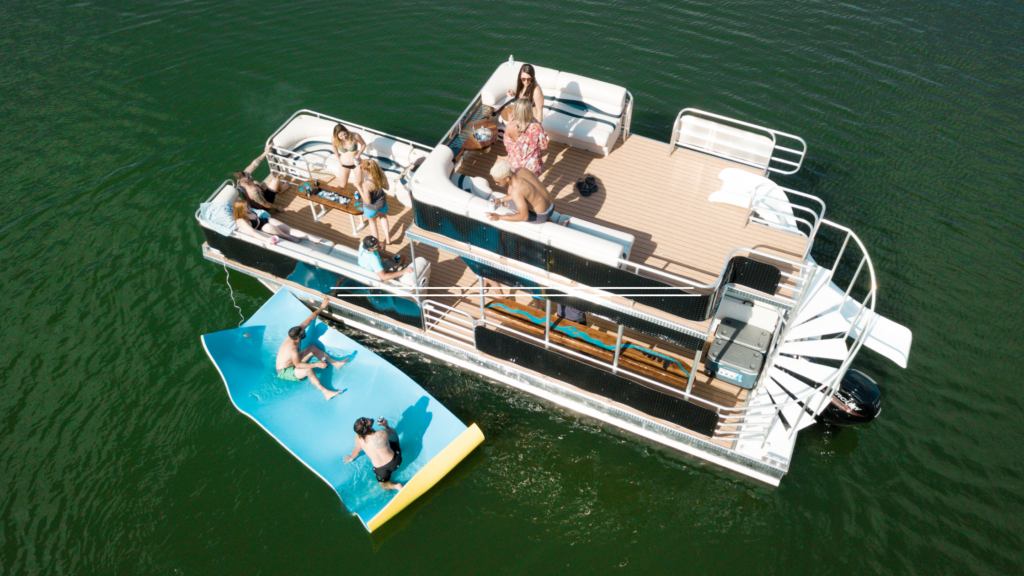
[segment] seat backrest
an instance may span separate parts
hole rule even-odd
[[[625,88],[608,83],[565,72],[559,72],[557,80],[557,94],[561,97],[570,97],[575,96],[589,105],[595,105],[606,112],[621,113],[624,106],[626,95]]]
[[[506,63],[500,64],[481,90],[481,100],[483,104],[492,107],[506,98],[508,90],[515,90],[520,70],[524,62],[516,61],[511,67]],[[536,73],[536,80],[545,96],[554,94],[557,89],[557,78],[560,72],[554,69],[533,65]]]

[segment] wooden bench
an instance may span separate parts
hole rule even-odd
[[[619,357],[619,366],[641,375],[685,389],[692,366],[682,359],[661,352],[643,351],[633,343],[623,340],[623,349]],[[609,363],[613,363],[616,337],[581,324],[553,316],[550,323],[549,340]],[[528,333],[542,339],[545,326],[544,311],[517,303],[509,299],[496,299],[485,306],[485,317],[499,323]],[[602,344],[590,343],[588,339]]]

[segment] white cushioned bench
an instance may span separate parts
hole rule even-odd
[[[274,245],[235,230],[229,236],[261,247],[267,250],[284,254],[318,266],[325,264],[342,274],[369,285],[380,283],[377,275],[358,266],[358,252],[354,249],[339,245],[326,240],[319,244],[304,240],[298,243],[282,241]],[[415,296],[413,275],[404,275],[398,279],[385,282],[387,286],[394,288],[397,295],[411,297]],[[432,265],[424,258],[416,257],[416,266],[420,288],[428,285]],[[234,187],[226,182],[209,202],[232,202],[239,197]],[[216,231],[218,229],[200,218],[200,223],[206,227]]]
[[[488,221],[485,214],[491,210],[486,199],[491,191],[484,178],[463,178],[464,185],[471,186],[477,192],[470,192],[459,188],[453,180],[459,181],[459,174],[453,174],[453,151],[445,145],[435,148],[416,172],[411,186],[417,201],[438,207],[450,212],[477,220],[526,238],[576,254],[590,260],[618,268],[620,259],[628,258],[634,239],[632,235],[616,231],[574,217],[566,227],[552,221],[539,224],[527,222]],[[504,197],[502,193],[495,193],[495,197]]]
[[[274,161],[279,164],[279,169],[297,178],[305,180],[315,178],[318,171],[336,175],[340,173],[340,167],[331,144],[335,121],[302,114],[296,117],[270,141],[274,146],[283,150],[276,150]],[[409,164],[427,156],[427,151],[397,140],[373,133],[350,124],[342,122],[352,133],[359,134],[367,144],[362,157],[376,159],[390,182],[389,194],[394,195],[404,206],[411,206],[411,199],[405,186],[400,180],[401,174]],[[284,149],[294,154],[285,154]]]
[[[542,125],[551,140],[592,151],[606,156],[615,145],[622,130],[623,116],[626,112],[627,91],[623,87],[573,74],[534,65],[538,83],[545,97],[545,107]],[[497,106],[507,99],[506,90],[515,90],[519,70],[523,63],[517,62],[511,67],[506,64],[500,65],[481,90],[481,103],[490,106]]]

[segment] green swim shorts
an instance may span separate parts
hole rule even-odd
[[[277,378],[284,380],[295,381],[301,380],[295,375],[295,366],[290,366],[277,372]]]

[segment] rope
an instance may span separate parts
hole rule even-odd
[[[230,294],[231,299],[234,306],[238,311],[241,319],[238,326],[240,327],[245,320],[244,316],[240,307],[238,306],[233,293],[233,289],[230,283],[229,278],[229,271],[226,265],[226,261],[222,258],[222,265],[224,268],[226,275],[225,279],[226,283],[229,288]]]

